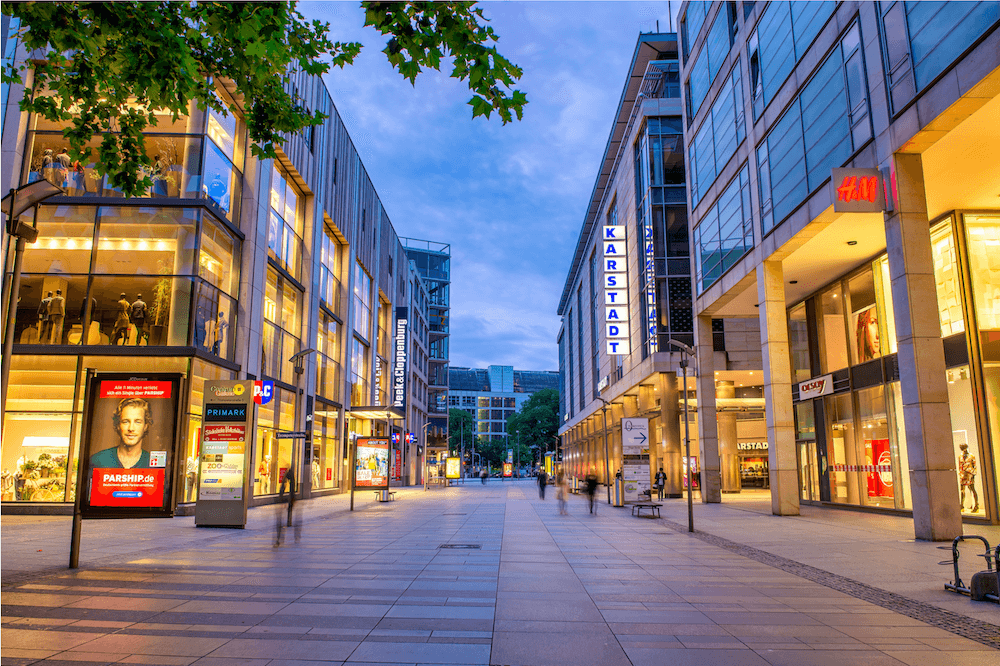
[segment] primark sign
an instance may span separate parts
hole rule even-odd
[[[626,226],[603,226],[604,297],[605,295],[606,353],[610,356],[626,355],[630,353],[627,245]]]

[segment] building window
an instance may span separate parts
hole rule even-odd
[[[773,1],[768,4],[748,42],[751,79],[751,94],[754,118],[758,118],[765,107],[774,97],[795,66],[833,13],[837,3],[832,1],[816,2],[790,2],[786,1]]]
[[[301,280],[301,260],[303,245],[304,219],[302,201],[302,197],[286,173],[276,163],[271,173],[270,194],[270,204],[268,222],[268,253],[270,258],[275,261],[295,279]]]
[[[343,246],[337,239],[330,225],[324,224],[320,244],[319,281],[319,295],[321,304],[334,313],[339,315],[341,311],[342,257]]]
[[[756,150],[760,175],[762,229],[766,233],[786,217],[813,191],[829,179],[832,168],[840,166],[872,136],[867,97],[861,61],[859,26],[855,22]]]
[[[711,207],[695,230],[696,276],[699,293],[703,292],[717,280],[727,270],[752,249],[754,245],[749,190],[749,169],[745,165],[737,177],[729,184],[715,205]]]
[[[725,61],[732,43],[731,15],[725,4],[717,14],[700,53],[691,67],[688,80],[688,119],[694,118],[704,101],[715,78]]]
[[[724,167],[735,154],[738,146],[745,138],[745,121],[743,107],[742,87],[738,63],[731,71],[714,102],[710,114],[708,114],[690,146],[691,184],[692,206],[697,206]]]
[[[364,406],[370,403],[368,371],[368,358],[369,346],[356,337],[352,337],[351,344],[351,405]]]
[[[39,206],[37,222],[38,240],[25,249],[15,326],[15,344],[170,346],[195,345],[225,359],[233,359],[232,339],[239,285],[240,243],[214,215],[200,209],[123,206]],[[195,306],[195,321],[190,322],[192,302]]]
[[[303,294],[300,290],[269,266],[267,274],[264,299],[264,340],[261,373],[269,377],[289,383],[295,383],[295,375],[292,363],[288,360],[301,349],[301,311]]]
[[[355,269],[353,309],[354,323],[354,331],[366,340],[371,340],[371,325],[372,309],[371,278],[360,263],[355,263]]]
[[[693,0],[688,3],[685,15],[681,20],[681,29],[685,58],[691,51],[691,47],[699,34],[706,18],[707,13],[711,3],[705,0]]]
[[[317,382],[316,394],[332,401],[341,402],[341,369],[340,360],[342,356],[340,338],[340,324],[326,312],[320,311],[318,319],[317,346]]]

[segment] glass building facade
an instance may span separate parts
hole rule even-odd
[[[1000,146],[1000,100],[991,93],[1000,74],[1000,2],[700,2],[690,1],[681,8],[682,63],[691,237],[694,255],[696,336],[700,345],[711,344],[710,321],[729,316],[758,321],[763,351],[758,368],[771,377],[770,385],[759,384],[772,425],[766,432],[772,505],[776,513],[796,513],[799,501],[860,506],[913,513],[918,538],[951,539],[963,518],[1000,523],[994,310],[1000,287],[992,256],[997,240],[996,169],[991,156]],[[832,169],[853,167],[883,170],[884,213],[840,212]],[[699,429],[718,430],[721,457],[722,402],[699,404]],[[705,395],[729,368],[715,367],[701,356],[698,393]],[[951,120],[942,110],[965,104],[969,113]],[[940,328],[928,326],[935,300]],[[709,465],[702,482],[717,472]],[[936,397],[948,394],[946,409]]]

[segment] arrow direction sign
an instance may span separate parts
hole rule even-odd
[[[622,421],[622,449],[623,455],[643,455],[645,448],[648,453],[648,440],[649,420],[646,418],[624,418]]]

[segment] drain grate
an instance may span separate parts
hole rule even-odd
[[[481,549],[481,544],[443,544],[439,546],[439,549]]]

